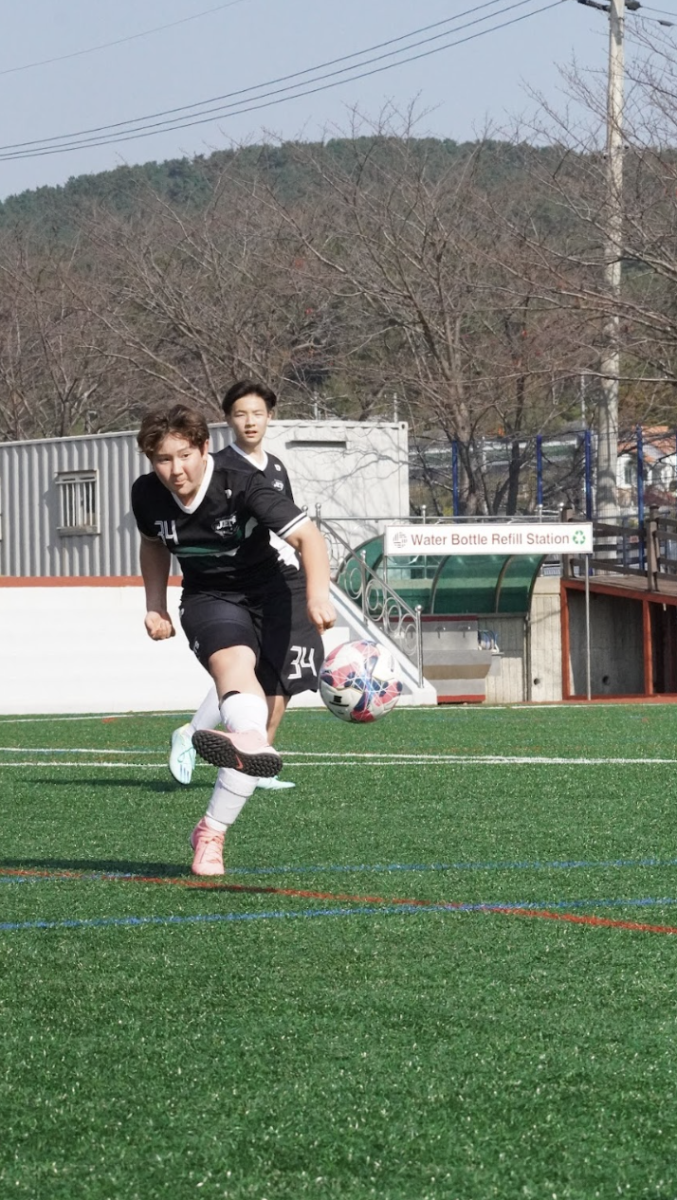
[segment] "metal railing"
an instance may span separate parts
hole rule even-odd
[[[366,561],[365,552],[357,553],[332,523],[322,517],[320,511],[316,509],[315,522],[327,542],[334,580],[343,592],[360,610],[364,619],[373,623],[411,660],[416,670],[419,688],[423,686],[423,664],[421,618],[421,605],[411,608]]]
[[[649,591],[659,591],[662,580],[677,583],[677,520],[651,509],[648,516],[640,524],[635,520],[616,523],[594,521],[594,549],[589,561],[590,572],[594,575],[610,574],[645,580]],[[571,556],[564,564],[564,574],[572,577],[585,574],[584,560]]]

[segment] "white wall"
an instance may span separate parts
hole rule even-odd
[[[176,638],[161,642],[151,642],[144,629],[144,591],[140,583],[121,584],[115,580],[82,583],[76,579],[50,581],[51,585],[31,586],[31,580],[0,580],[0,715],[173,711],[191,713],[201,701],[210,685],[210,678],[189,649],[178,618],[180,586],[169,587],[168,604],[177,632]],[[364,635],[352,617],[348,601],[340,601],[338,624],[323,638],[327,652],[337,645]],[[403,672],[406,693],[401,703],[435,703],[434,692],[413,687]],[[295,707],[319,706],[322,702],[315,693],[305,693],[291,701]]]
[[[488,676],[486,682],[487,704],[519,703],[528,700],[535,702],[556,702],[562,700],[562,659],[560,577],[554,576],[539,576],[535,581],[531,602],[529,630],[528,635],[523,616],[518,614],[496,614],[483,619],[482,624],[496,632],[498,645],[501,653],[500,668]]]
[[[178,634],[169,641],[154,643],[146,635],[143,623],[145,608],[142,586],[52,586],[46,587],[10,586],[7,580],[0,590],[0,712],[7,714],[191,710],[202,700],[210,680],[189,649],[178,622],[179,587],[170,588],[169,604]]]
[[[561,581],[559,576],[538,576],[533,591],[530,617],[531,657],[531,676],[529,696],[532,701],[549,702],[562,700]]]

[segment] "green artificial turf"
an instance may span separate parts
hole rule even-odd
[[[164,764],[172,716],[11,721],[0,717],[0,1047],[0,1195],[71,1200],[181,1200],[190,1196],[293,1200],[297,1197],[400,1200],[676,1198],[677,1194],[677,1081],[675,760],[673,744],[674,708],[653,705],[506,709],[398,710],[373,727],[347,727],[320,710],[288,713],[278,740],[294,790],[255,793],[226,840],[227,877],[204,888],[189,872],[188,834],[208,802],[214,771],[200,765],[189,788],[174,784]]]

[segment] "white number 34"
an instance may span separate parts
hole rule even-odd
[[[292,658],[291,666],[292,668],[288,675],[288,680],[295,680],[301,678],[304,671],[310,671],[313,675],[317,675],[314,659],[314,648],[310,648],[301,646],[291,646],[290,651]]]

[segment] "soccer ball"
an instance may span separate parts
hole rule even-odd
[[[358,723],[372,722],[387,714],[397,703],[403,688],[394,660],[389,651],[373,642],[365,640],[343,644],[334,649],[325,660],[320,672],[319,683],[320,694],[329,711],[342,720]]]

